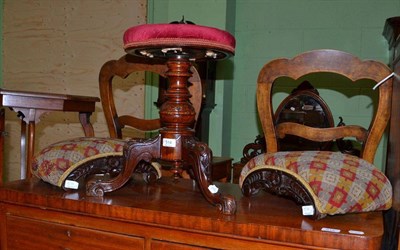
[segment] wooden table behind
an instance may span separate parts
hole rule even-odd
[[[163,178],[154,185],[147,185],[138,179],[121,189],[102,197],[87,197],[81,192],[66,192],[35,179],[11,182],[0,187],[0,221],[1,249],[70,249],[197,249],[201,248],[248,249],[358,249],[379,248],[382,234],[382,221],[380,212],[329,217],[318,221],[311,220],[301,215],[301,208],[291,201],[264,193],[252,198],[243,198],[237,185],[228,183],[215,183],[224,191],[235,195],[238,205],[236,215],[227,217],[219,214],[203,197],[192,180],[184,180],[174,181],[170,178]],[[338,233],[325,232],[321,228],[332,228],[342,230]],[[348,230],[364,231],[364,235],[351,234]]]

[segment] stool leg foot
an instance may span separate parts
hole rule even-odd
[[[199,186],[200,190],[207,200],[207,201],[216,206],[221,213],[227,215],[231,215],[235,214],[236,210],[236,202],[233,196],[228,194],[223,194],[216,189],[212,182],[211,177],[211,167],[212,153],[210,149],[206,143],[200,142],[190,137],[186,139],[186,140],[183,146],[183,157],[184,162],[188,164],[192,168],[194,175],[195,179]]]
[[[138,172],[143,173],[143,167],[141,164],[137,164],[143,160],[150,164],[151,160],[154,159],[160,158],[160,135],[158,137],[146,140],[132,140],[128,141],[124,148],[124,157],[125,161],[124,166],[120,173],[115,177],[107,180],[103,179],[98,179],[95,177],[93,177],[87,181],[86,186],[86,194],[89,196],[103,196],[105,193],[114,191],[120,188],[131,179],[131,177],[134,172]],[[150,183],[152,178],[149,179]],[[154,171],[151,168],[150,171]],[[151,177],[153,175],[150,173]]]

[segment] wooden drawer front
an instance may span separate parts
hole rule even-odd
[[[109,250],[113,249],[117,250],[126,249],[144,249],[144,239],[139,237],[135,237],[100,231],[71,226],[13,216],[7,216],[7,228],[6,232],[7,236],[7,248],[15,250],[20,249],[24,250],[31,249],[105,249]]]
[[[205,248],[197,246],[176,243],[164,241],[154,240],[152,240],[151,245],[151,249],[164,250],[168,250],[172,249],[177,250],[194,250],[207,249],[211,249],[209,248]]]

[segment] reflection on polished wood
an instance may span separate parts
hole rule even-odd
[[[122,188],[103,197],[87,197],[83,190],[79,192],[66,192],[35,179],[10,182],[0,188],[0,221],[1,249],[39,249],[40,247],[82,249],[101,247],[105,249],[155,249],[160,247],[184,249],[213,248],[238,249],[379,249],[382,235],[382,212],[377,212],[329,217],[317,221],[301,216],[301,208],[291,201],[263,192],[252,198],[243,197],[238,186],[228,183],[218,183],[218,187],[223,191],[234,195],[237,202],[237,211],[235,215],[229,216],[216,213],[199,191],[196,182],[184,179],[162,178],[153,185],[145,185],[139,177]],[[339,232],[323,232],[324,228],[341,230]]]

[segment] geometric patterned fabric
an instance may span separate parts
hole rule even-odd
[[[123,156],[123,146],[125,145],[126,141],[118,139],[87,137],[83,137],[70,140],[63,141],[55,143],[43,149],[34,157],[32,165],[32,172],[36,177],[40,178],[44,181],[57,186],[62,187],[63,183],[68,175],[74,170],[86,162],[104,157],[113,156]]]
[[[330,215],[381,210],[388,210],[392,205],[392,187],[386,176],[372,164],[353,155],[343,154],[339,152],[321,151],[292,151],[288,152],[267,153],[256,156],[247,163],[242,170],[239,182],[241,188],[243,182],[248,175],[258,169],[265,168],[283,169],[294,177],[309,191],[314,198],[316,208],[320,214],[326,215]]]

